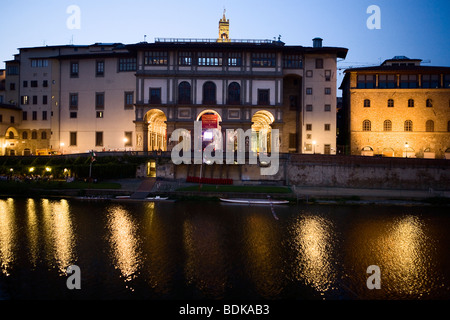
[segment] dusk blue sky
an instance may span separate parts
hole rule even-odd
[[[126,44],[143,41],[146,34],[148,42],[153,42],[155,37],[198,38],[216,38],[218,34],[218,21],[222,16],[224,7],[230,22],[230,37],[236,39],[272,39],[281,35],[281,40],[288,45],[312,46],[312,38],[323,37],[323,45],[349,48],[348,57],[337,65],[342,69],[352,66],[375,65],[394,56],[399,55],[431,61],[425,65],[450,66],[450,1],[362,0],[256,0],[192,0],[186,1],[166,0],[162,1],[144,0],[46,0],[36,1],[14,0],[2,1],[0,25],[0,68],[4,68],[3,61],[12,59],[18,48],[48,45],[63,45],[70,44],[85,45],[100,42],[121,42]],[[369,30],[365,24],[370,15],[366,11],[371,4],[379,6],[381,13],[381,29]],[[66,11],[69,5],[77,5],[81,10],[80,29],[67,29],[66,22],[70,15]]]

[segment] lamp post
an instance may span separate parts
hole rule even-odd
[[[409,146],[407,142],[405,142],[405,156],[407,159],[408,155],[408,148]]]
[[[313,152],[315,155],[315,151],[316,141],[315,140],[313,141],[312,142],[314,150],[313,148],[314,151]]]

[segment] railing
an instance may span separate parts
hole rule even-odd
[[[279,42],[267,39],[230,39],[225,41],[216,39],[208,38],[155,38],[155,43],[211,43],[239,43],[262,44],[269,44],[276,43],[278,44],[282,42]]]

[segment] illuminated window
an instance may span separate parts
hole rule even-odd
[[[168,52],[166,51],[146,51],[144,54],[144,64],[147,65],[167,65],[168,63]]]
[[[242,56],[241,52],[232,52],[228,54],[228,66],[242,66]]]
[[[184,66],[188,66],[192,65],[192,53],[190,52],[179,52],[178,55],[178,64]]]
[[[383,124],[383,130],[386,131],[392,131],[392,122],[389,120],[385,120]]]
[[[363,121],[362,130],[365,131],[371,131],[371,124],[370,120],[365,120]]]
[[[274,53],[253,53],[252,56],[252,66],[255,67],[275,67],[276,65],[276,54]]]
[[[222,53],[220,52],[199,52],[198,55],[198,59],[197,61],[199,66],[222,66]]]

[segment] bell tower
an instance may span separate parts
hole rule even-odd
[[[226,14],[226,10],[224,8],[223,17],[219,22],[219,37],[217,41],[218,42],[230,42],[229,35],[229,19],[226,19],[225,12]]]

